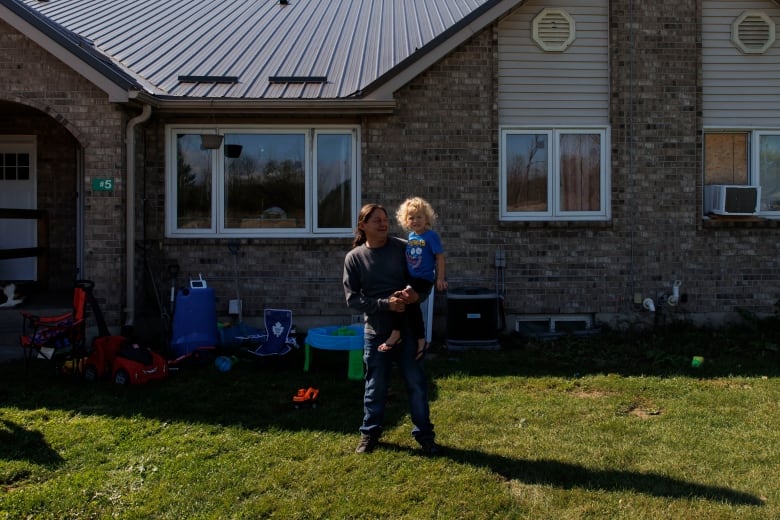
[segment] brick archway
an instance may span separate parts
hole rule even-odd
[[[39,257],[38,263],[45,271],[39,270],[35,288],[49,292],[70,292],[78,270],[78,248],[77,225],[79,213],[77,195],[79,191],[79,164],[82,145],[78,137],[79,132],[62,116],[53,114],[53,110],[38,106],[28,100],[0,100],[0,135],[34,135],[36,144],[36,201],[35,208],[48,213],[48,247],[45,257]]]
[[[16,96],[11,96],[0,100],[0,114],[6,114],[13,113],[20,110],[19,108],[13,108],[20,106],[35,110],[48,116],[55,121],[70,133],[77,142],[83,147],[87,146],[86,138],[82,132],[64,115],[55,110],[51,105],[41,103],[34,99],[23,98]]]

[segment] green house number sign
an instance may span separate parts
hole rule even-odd
[[[113,191],[114,182],[113,178],[108,178],[102,179],[98,178],[94,178],[92,181],[92,191]]]

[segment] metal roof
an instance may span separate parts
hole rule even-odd
[[[87,40],[44,17],[38,15],[34,12],[15,0],[0,0],[0,15],[18,29],[31,35],[21,27],[31,28],[35,35],[31,37],[40,44],[44,40],[60,48],[65,49],[92,70],[99,74],[115,86],[125,90],[124,94],[120,92],[119,97],[126,100],[126,91],[140,89],[134,77],[112,63],[109,58],[98,50]],[[2,7],[9,10],[5,12]]]
[[[44,17],[53,31],[83,39],[155,96],[180,98],[265,99],[345,99],[358,96],[445,40],[454,31],[460,29],[499,4],[518,4],[522,1],[490,0],[290,0],[286,4],[277,0],[11,0]]]

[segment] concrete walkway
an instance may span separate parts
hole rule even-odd
[[[71,296],[67,294],[48,294],[43,296],[36,295],[18,306],[11,308],[0,308],[0,362],[23,359],[23,351],[19,343],[19,337],[22,331],[22,312],[45,316],[59,315],[72,310],[72,305],[70,301]]]
[[[19,360],[23,359],[23,351],[19,345],[12,346],[0,346],[0,363],[11,361]]]
[[[11,309],[0,309],[0,363],[12,360],[23,359],[23,351],[19,343],[19,338],[22,321],[18,311]]]
[[[19,336],[21,329],[22,322],[20,314],[18,310],[14,308],[2,308],[0,311],[0,362],[5,362],[10,360],[23,359],[23,352],[19,344]]]

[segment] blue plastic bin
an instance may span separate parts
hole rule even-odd
[[[214,347],[218,344],[219,338],[217,322],[216,303],[214,289],[208,288],[186,288],[177,290],[172,330],[171,349],[176,357],[184,356],[204,347]]]

